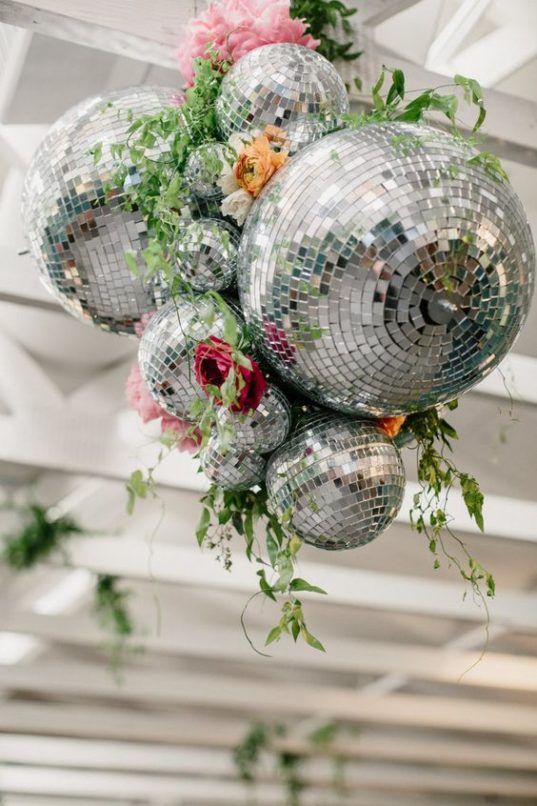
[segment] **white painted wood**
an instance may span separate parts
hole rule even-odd
[[[537,691],[537,658],[502,654],[489,650],[481,661],[472,668],[480,653],[449,648],[432,648],[415,645],[375,641],[330,639],[328,654],[322,655],[299,645],[291,649],[285,644],[275,646],[271,651],[270,669],[280,666],[362,673],[394,673],[416,679],[463,685],[525,691]],[[225,660],[246,663],[253,668],[267,668],[267,661],[252,653],[240,630],[218,627],[219,640],[215,642],[213,629],[193,614],[187,618],[165,619],[158,637],[150,634],[140,639],[146,651],[154,655],[164,654],[213,661]],[[74,616],[53,616],[9,611],[2,613],[0,630],[33,636],[43,641],[89,647],[101,647],[104,635],[91,621]],[[481,628],[477,637],[479,645],[484,641]],[[255,632],[253,637],[262,644],[262,635]]]
[[[367,723],[422,727],[449,730],[494,733],[516,736],[537,737],[537,707],[484,700],[459,699],[455,697],[421,696],[406,694],[393,694],[380,698],[366,696],[349,689],[273,682],[185,672],[162,672],[130,669],[121,688],[117,686],[106,669],[99,665],[59,663],[42,660],[33,666],[0,668],[0,689],[45,694],[49,696],[107,698],[114,703],[135,701],[176,707],[183,706],[230,710],[237,709],[271,718],[307,717],[318,711],[321,703],[325,718],[342,720],[357,724]]]
[[[466,621],[481,621],[484,615],[472,601],[463,599],[464,588],[462,584],[445,582],[437,580],[324,565],[320,563],[305,563],[300,564],[300,573],[312,583],[322,586],[328,593],[327,601],[332,604],[388,610],[459,619]],[[201,553],[195,548],[182,548],[168,544],[159,544],[153,552],[152,563],[153,578],[162,582],[245,592],[255,592],[256,586],[255,568],[241,555],[233,555],[233,574],[225,574],[210,555]],[[148,576],[148,548],[145,542],[121,538],[79,538],[72,543],[70,554],[73,565],[87,568],[92,571],[142,579]],[[537,594],[502,591],[489,604],[492,622],[518,629],[534,631],[537,627]]]

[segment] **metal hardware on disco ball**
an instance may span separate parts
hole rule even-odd
[[[341,116],[349,111],[347,94],[344,83],[334,66],[320,54],[303,46],[288,43],[266,45],[252,50],[235,63],[224,77],[216,104],[216,111],[219,129],[223,139],[228,139],[232,133],[263,129],[267,125],[275,125],[288,132],[291,153],[321,137],[339,125]]]
[[[362,546],[377,537],[391,524],[402,504],[405,485],[405,473],[400,453],[391,440],[373,420],[357,420],[334,414],[313,415],[269,460],[266,481],[269,506],[279,518],[286,512],[291,513],[290,525],[305,541],[319,548],[337,550]]]
[[[141,211],[122,209],[126,186],[140,181],[135,168],[128,161],[128,148],[122,160],[130,169],[124,187],[113,188],[113,178],[117,165],[109,146],[118,143],[127,143],[131,118],[156,113],[167,106],[176,105],[176,90],[166,88],[136,87],[91,97],[66,112],[51,128],[36,153],[26,175],[23,196],[22,216],[31,251],[37,263],[45,286],[68,311],[80,319],[108,331],[126,334],[132,333],[142,314],[153,310],[165,300],[167,292],[158,278],[147,284],[141,277],[135,277],[126,264],[125,253],[130,250],[138,252],[147,246],[147,229]],[[188,217],[207,215],[219,216],[218,207],[186,196],[180,215]],[[150,152],[151,158],[167,160],[167,152],[164,144]]]
[[[479,382],[499,364],[513,344],[526,319],[532,295],[535,255],[532,237],[522,205],[510,185],[468,160],[477,153],[448,134],[426,126],[392,123],[338,131],[304,149],[279,170],[257,200],[246,221],[239,254],[238,281],[244,313],[260,350],[283,379],[319,403],[344,412],[374,415],[406,414],[454,399]]]

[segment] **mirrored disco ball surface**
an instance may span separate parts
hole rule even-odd
[[[399,451],[374,421],[355,420],[339,415],[313,415],[270,459],[266,479],[269,507],[280,517],[286,512],[291,512],[291,525],[305,541],[319,548],[334,550],[353,548],[366,544],[378,536],[391,524],[402,504],[405,485],[405,471]]]
[[[224,326],[222,313],[217,312],[211,325],[206,324],[203,320],[207,312],[208,304],[201,299],[196,301],[184,300],[171,300],[164,305],[150,321],[141,338],[138,357],[141,374],[153,399],[171,414],[189,420],[191,403],[197,398],[206,399],[205,393],[196,380],[194,366],[195,351],[197,344],[212,335],[222,339]]]
[[[211,289],[219,291],[227,288],[235,281],[238,250],[240,239],[239,231],[232,225],[222,220],[203,218],[187,224],[181,229],[175,251],[177,273],[197,291],[202,291]]]
[[[293,44],[273,44],[254,49],[240,59],[224,77],[216,104],[216,111],[219,129],[223,139],[227,140],[234,132],[262,129],[268,124],[277,126],[289,131],[291,153],[337,127],[340,116],[348,111],[348,99],[343,81],[331,63],[318,53],[305,47]]]
[[[155,309],[163,300],[165,293],[158,281],[147,285],[140,277],[134,277],[125,262],[125,251],[143,249],[147,244],[146,226],[140,213],[123,211],[124,188],[116,188],[111,199],[107,198],[106,187],[111,186],[115,166],[109,148],[113,143],[127,143],[130,109],[134,117],[158,112],[161,108],[177,103],[174,89],[138,87],[92,97],[69,110],[52,127],[37,151],[25,179],[22,216],[31,251],[37,263],[45,286],[70,313],[105,330],[130,334],[143,313]],[[196,200],[186,198],[181,214],[191,217],[207,211]],[[131,168],[126,184],[139,182],[135,169]],[[167,154],[156,148],[151,158],[166,160]],[[97,146],[101,153],[94,156],[89,152]]]
[[[217,183],[226,165],[232,166],[236,160],[235,152],[227,145],[222,143],[206,143],[193,150],[186,163],[184,175],[185,182],[195,196],[206,199],[221,199],[224,195]]]
[[[263,453],[267,453],[275,449],[284,442],[290,430],[292,419],[290,406],[284,394],[275,385],[269,385],[257,408],[252,414],[244,415],[232,412],[225,409],[220,409],[217,415],[221,422],[230,425],[233,430],[233,446],[237,448],[251,450]]]
[[[214,483],[225,489],[239,491],[249,489],[263,481],[266,465],[266,460],[258,454],[245,450],[233,447],[224,454],[219,449],[217,437],[211,437],[201,457],[201,466],[206,476]]]
[[[521,203],[508,183],[467,162],[473,152],[439,130],[407,124],[386,124],[332,133],[295,156],[278,172],[256,202],[246,222],[241,243],[238,278],[244,312],[265,355],[282,377],[319,402],[345,412],[377,415],[410,413],[453,399],[488,375],[508,352],[525,321],[532,296],[535,256],[532,238]]]

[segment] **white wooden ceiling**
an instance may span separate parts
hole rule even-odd
[[[195,547],[193,536],[200,480],[188,458],[176,455],[161,470],[164,517],[157,503],[144,504],[133,519],[126,517],[124,483],[131,470],[153,457],[149,433],[124,406],[123,385],[137,345],[81,325],[62,311],[40,285],[25,246],[18,213],[22,174],[47,125],[69,106],[94,91],[140,83],[178,84],[172,56],[195,3],[171,1],[0,0],[0,20],[21,27],[0,28],[0,493],[24,498],[31,495],[74,516],[96,534],[72,542],[70,570],[54,564],[16,577],[0,567],[0,792],[4,806],[80,806],[84,804],[235,805],[251,802],[249,793],[236,780],[229,751],[254,719],[281,719],[296,723],[290,739],[298,749],[309,726],[330,717],[357,725],[359,736],[346,742],[352,791],[345,802],[359,806],[454,804],[537,804],[537,311],[502,369],[517,401],[513,418],[502,378],[498,372],[467,397],[453,418],[463,439],[456,452],[461,465],[480,478],[488,499],[485,537],[475,534],[456,506],[454,515],[474,554],[495,573],[499,592],[491,607],[490,645],[484,660],[460,679],[479,654],[484,638],[482,611],[463,597],[463,588],[450,568],[433,572],[427,546],[408,527],[404,511],[391,530],[368,547],[342,555],[304,549],[303,574],[330,591],[327,600],[308,602],[312,629],[327,643],[327,656],[289,645],[276,646],[271,659],[257,657],[245,642],[238,624],[242,605],[255,583],[238,550],[231,575]],[[460,70],[482,74],[487,90],[493,148],[508,158],[507,169],[537,232],[537,100],[535,54],[525,34],[536,21],[533,1],[363,0],[360,37],[366,51],[357,68],[367,84],[381,63],[403,63],[414,87],[429,86],[432,74]],[[145,652],[129,658],[120,688],[107,670],[102,638],[91,617],[91,580],[93,571],[125,575]],[[320,760],[310,769],[313,785],[304,802],[325,806],[333,802],[325,786],[330,772]],[[277,613],[253,606],[248,620],[257,643]],[[283,793],[269,776],[256,791],[258,804],[283,804]]]

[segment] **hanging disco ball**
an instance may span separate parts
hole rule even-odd
[[[196,300],[171,300],[163,306],[151,320],[146,328],[140,341],[138,360],[141,374],[153,399],[171,414],[180,418],[189,420],[191,405],[197,397],[206,400],[206,394],[196,380],[194,368],[195,346],[212,335],[222,339],[224,328],[223,315],[208,302],[200,298]]]
[[[267,461],[260,455],[234,446],[224,453],[220,449],[217,436],[213,436],[209,441],[201,456],[201,465],[205,474],[210,481],[225,489],[238,491],[247,490],[263,481]]]
[[[366,544],[381,534],[395,518],[402,504],[405,485],[405,473],[400,453],[393,443],[374,421],[352,419],[339,415],[324,414],[311,417],[270,459],[266,479],[269,507],[280,518],[287,512],[291,513],[291,525],[305,541],[319,548],[335,550],[354,548]]]
[[[219,200],[223,197],[223,193],[217,182],[221,175],[226,164],[232,167],[236,159],[235,152],[226,144],[216,142],[203,144],[191,152],[186,164],[184,175],[185,182],[193,194],[199,198]]]
[[[138,87],[91,97],[66,112],[51,128],[35,154],[26,176],[23,197],[22,216],[31,251],[37,263],[45,286],[67,310],[79,319],[116,333],[132,333],[142,314],[155,309],[167,295],[159,280],[147,283],[132,274],[125,261],[125,251],[139,251],[147,246],[147,229],[141,212],[123,210],[124,188],[116,188],[109,192],[116,166],[109,149],[112,144],[128,142],[129,110],[136,117],[154,113],[177,102],[175,89]],[[181,213],[188,217],[211,214],[207,205],[185,196]],[[132,166],[124,186],[138,183],[139,177]],[[167,160],[167,154],[163,148],[156,148],[150,157]],[[215,203],[212,215],[220,215]],[[122,159],[127,160],[127,149]]]
[[[535,255],[531,233],[521,204],[510,185],[467,160],[475,153],[447,134],[429,127],[409,124],[385,124],[335,132],[304,150],[279,170],[252,209],[244,229],[239,256],[238,279],[246,321],[252,326],[257,344],[281,377],[315,400],[340,411],[374,415],[411,413],[451,400],[468,390],[492,371],[511,348],[526,318],[532,296]]]
[[[321,137],[338,126],[341,115],[349,112],[348,99],[344,83],[334,66],[320,54],[305,47],[289,43],[266,45],[252,50],[235,63],[223,79],[216,105],[217,120],[222,138],[226,140],[235,132],[263,129],[267,124],[275,125],[289,132],[291,153]]]
[[[232,412],[226,409],[220,409],[217,415],[221,423],[230,425],[233,430],[233,447],[263,453],[271,452],[284,442],[289,432],[292,420],[291,409],[285,396],[278,388],[271,384],[267,388],[256,410],[252,413],[246,415]]]
[[[211,289],[219,291],[228,288],[235,281],[238,248],[240,240],[239,231],[229,223],[216,219],[203,218],[188,223],[181,230],[175,249],[178,274],[197,291],[203,291]]]

